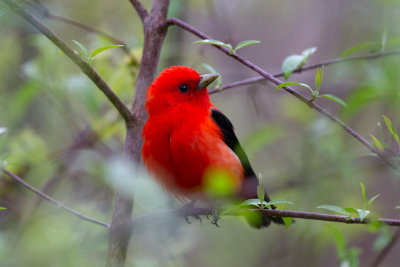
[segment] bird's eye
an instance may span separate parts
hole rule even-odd
[[[186,84],[182,84],[179,86],[179,90],[181,93],[185,93],[189,91],[189,86]]]

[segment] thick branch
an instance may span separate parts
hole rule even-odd
[[[32,186],[18,176],[2,168],[2,172],[9,176],[9,177],[13,179],[41,197],[51,202],[61,208],[77,216],[82,219],[108,228],[110,225],[106,223],[100,221],[87,216],[77,211],[76,211],[62,203],[54,199],[38,189]]]
[[[388,56],[400,54],[400,50],[394,50],[396,51],[391,51],[366,55],[362,55],[344,58],[340,58],[326,61],[318,63],[312,65],[304,66],[293,71],[293,73],[299,73],[310,70],[315,69],[322,66],[326,66],[334,64],[357,60],[375,59]],[[232,88],[265,80],[265,77],[254,77],[250,78],[224,85],[220,88],[209,91],[210,94],[218,93],[219,92]],[[283,72],[279,72],[271,74],[276,78],[284,76]]]
[[[134,121],[134,117],[129,109],[105,82],[87,63],[70,48],[54,33],[46,26],[43,24],[35,17],[26,10],[19,4],[12,0],[3,0],[12,10],[24,18],[43,34],[51,41],[71,59],[96,85],[104,94],[114,107],[118,110],[120,114],[124,119],[126,123],[131,123]]]
[[[131,1],[131,2],[139,14],[143,21],[144,37],[144,43],[142,57],[137,79],[132,111],[136,119],[135,123],[127,126],[127,132],[124,149],[124,157],[127,161],[139,163],[142,144],[141,131],[146,119],[145,104],[145,95],[147,90],[154,78],[156,73],[162,44],[164,40],[167,30],[165,24],[169,4],[169,0],[153,0],[152,8],[149,15],[139,1]],[[112,220],[110,228],[108,252],[107,255],[106,266],[124,266],[126,259],[126,253],[132,232],[130,228],[123,227],[131,217],[133,204],[132,197],[124,195],[122,191],[117,193]]]
[[[140,0],[130,0],[131,3],[134,7],[142,21],[143,23],[145,19],[148,15],[148,12],[143,5]]]
[[[393,168],[397,168],[386,156],[373,146],[364,138],[353,129],[337,117],[332,114],[314,102],[310,99],[298,92],[290,86],[283,87],[283,89],[306,104],[311,108],[313,108],[339,125],[346,131],[355,138],[372,152],[379,156],[386,164]],[[276,78],[271,74],[263,70],[254,64],[235,53],[231,53],[229,49],[221,46],[214,45],[214,46],[228,55],[259,74],[264,78],[270,81],[276,85],[282,84],[283,82]],[[166,25],[176,25],[189,32],[203,39],[212,39],[202,32],[188,24],[176,18],[169,18]]]

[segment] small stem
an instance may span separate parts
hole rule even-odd
[[[13,179],[41,197],[51,202],[61,208],[75,215],[84,220],[109,228],[110,224],[94,219],[79,212],[74,210],[66,205],[54,199],[38,189],[32,186],[28,183],[18,176],[4,169],[0,170]]]
[[[376,59],[383,57],[394,55],[400,55],[400,50],[396,50],[394,51],[390,51],[381,53],[377,53],[368,55],[363,55],[344,58],[340,58],[326,61],[307,66],[304,66],[293,71],[293,73],[298,73],[318,68],[318,67],[340,63],[357,60]],[[220,92],[229,89],[240,86],[254,83],[266,80],[266,77],[254,77],[238,81],[225,85],[220,88],[212,90],[208,93],[212,94]],[[284,76],[283,72],[279,72],[271,74],[276,78]]]
[[[148,12],[143,5],[139,0],[130,0],[131,3],[134,7],[142,21],[143,23],[145,19],[148,15]]]
[[[52,20],[58,21],[69,24],[87,31],[93,33],[101,35],[105,37],[114,43],[117,44],[124,45],[120,47],[135,65],[139,64],[138,60],[134,57],[130,51],[130,50],[125,42],[114,37],[100,30],[91,27],[79,22],[72,20],[68,18],[52,14],[47,11],[47,12],[44,13],[43,17]]]

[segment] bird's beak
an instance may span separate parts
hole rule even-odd
[[[209,85],[219,77],[219,74],[202,74],[204,75],[200,75],[200,80],[196,87],[196,89],[201,90],[205,88]]]

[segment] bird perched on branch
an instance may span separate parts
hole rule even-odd
[[[148,89],[146,97],[146,107],[149,117],[144,126],[142,134],[144,139],[142,154],[143,161],[148,170],[165,189],[181,200],[212,200],[214,196],[209,189],[217,188],[223,195],[242,200],[257,198],[257,192],[258,180],[234,132],[234,128],[229,119],[210,102],[207,86],[218,78],[219,74],[207,74],[201,75],[193,69],[185,66],[172,66],[162,71]],[[269,225],[271,221],[282,224],[282,218],[265,216],[260,213],[257,220],[249,223],[256,227],[264,227]],[[270,201],[268,195],[264,194],[265,201]]]

